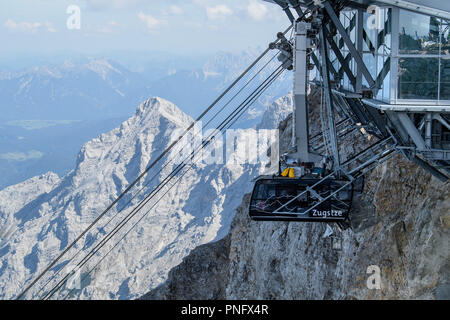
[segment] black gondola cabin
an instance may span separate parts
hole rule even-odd
[[[249,210],[249,214],[251,219],[259,221],[288,221],[321,222],[343,222],[347,220],[349,211],[351,207],[353,192],[352,184],[344,180],[313,178],[301,178],[297,179],[281,177],[263,177],[257,179],[252,193]]]

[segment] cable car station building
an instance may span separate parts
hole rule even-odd
[[[447,171],[450,158],[450,1],[424,0],[335,1],[265,0],[279,5],[286,13],[292,23],[303,24],[305,11],[317,12],[322,10],[326,16],[321,20],[325,27],[318,31],[308,63],[313,63],[320,83],[327,82],[321,70],[324,63],[320,50],[321,31],[326,39],[325,46],[327,75],[329,82],[331,103],[338,108],[342,101],[336,94],[352,99],[359,99],[366,111],[379,119],[377,127],[380,131],[392,130],[397,139],[398,146],[407,157],[415,160],[430,169],[422,160],[430,161],[435,169]],[[294,68],[294,78],[305,72],[296,62]],[[309,78],[310,85],[314,77],[310,73]],[[297,12],[299,16],[296,20],[293,12]],[[377,109],[379,114],[374,113],[372,108]]]
[[[346,221],[355,185],[368,172],[388,159],[399,153],[428,171],[441,181],[447,182],[450,166],[450,2],[434,0],[379,0],[375,1],[365,0],[352,1],[348,0],[263,0],[278,5],[286,14],[293,27],[294,39],[287,39],[283,33],[277,34],[280,41],[269,48],[280,50],[279,60],[287,70],[293,70],[294,77],[293,90],[294,101],[292,150],[279,161],[289,170],[290,164],[320,166],[320,162],[328,162],[330,170],[320,176],[302,175],[292,182],[285,176],[265,176],[256,181],[249,212],[254,220],[321,221]],[[309,131],[307,91],[310,84],[319,87],[324,97],[321,107],[322,132],[313,138]],[[353,130],[369,133],[376,140],[369,147],[350,157],[344,157],[340,152],[343,141]],[[312,216],[313,212],[319,212],[319,216]]]

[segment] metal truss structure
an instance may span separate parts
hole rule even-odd
[[[338,219],[332,216],[333,207],[341,202],[340,192],[352,186],[368,172],[396,154],[400,153],[426,170],[443,182],[447,181],[450,170],[450,94],[450,65],[446,61],[449,57],[450,41],[448,34],[450,13],[435,6],[430,7],[410,1],[359,1],[329,0],[322,1],[276,0],[265,0],[279,5],[295,28],[295,40],[290,42],[281,35],[276,48],[282,50],[279,59],[286,69],[294,69],[294,113],[293,150],[287,154],[283,160],[286,165],[322,167],[326,161],[329,168],[319,175],[303,174],[300,179],[308,180],[309,185],[289,197],[278,192],[262,202],[256,196],[257,186],[269,178],[264,176],[256,182],[250,206],[250,216],[256,220],[320,221],[344,221],[346,217],[345,207]],[[318,86],[322,91],[324,99],[321,116],[323,132],[311,138],[309,131],[307,93],[309,85]],[[400,30],[403,15],[417,14],[431,22],[429,36],[420,35],[416,30],[415,38],[408,35],[404,27]],[[346,138],[354,139],[359,134],[366,148],[350,155],[341,151]],[[431,66],[437,61],[437,83],[416,83],[423,75],[420,70],[431,62]],[[328,202],[328,213],[316,218],[310,212]],[[324,185],[329,185],[330,178],[339,181],[339,185],[324,192]],[[290,178],[273,176],[270,184],[277,185]],[[272,186],[265,182],[263,191],[259,185],[259,191],[268,192]],[[307,208],[299,204],[304,197],[308,198]],[[413,53],[407,51],[411,44],[416,46]],[[374,16],[376,21],[369,21]]]
[[[430,19],[442,18],[442,29],[448,29],[449,12],[423,6],[407,6],[409,2],[403,1],[324,1],[274,0],[286,13],[291,22],[296,25],[296,40],[291,51],[294,70],[295,115],[297,156],[300,161],[306,162],[313,158],[310,151],[317,151],[317,143],[308,138],[308,129],[305,98],[306,82],[323,87],[328,121],[328,136],[336,171],[340,171],[340,162],[338,142],[338,125],[335,120],[336,109],[347,114],[354,124],[358,123],[381,139],[391,136],[396,143],[396,149],[409,159],[420,165],[444,182],[448,179],[447,175],[450,169],[450,101],[442,99],[400,99],[398,93],[401,82],[399,72],[407,73],[412,71],[402,69],[402,61],[398,54],[403,50],[399,43],[399,17],[403,10],[412,9],[429,14],[424,16]],[[369,28],[368,22],[372,5],[379,5],[376,10],[384,10],[378,27],[374,30]],[[306,80],[312,65],[319,76],[317,81]],[[439,91],[443,97],[443,90],[450,90],[449,86]],[[410,67],[421,67],[421,62]],[[441,73],[450,71],[440,68]],[[292,11],[297,12],[297,19]],[[377,69],[372,63],[377,62]],[[383,96],[383,91],[390,91]],[[447,97],[450,93],[444,92]]]

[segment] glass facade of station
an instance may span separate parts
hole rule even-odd
[[[449,27],[450,21],[396,8],[379,8],[373,13],[363,12],[361,18],[356,10],[341,12],[340,19],[343,25],[347,29],[351,39],[362,54],[364,61],[379,89],[374,98],[385,103],[396,104],[437,105],[450,105],[450,40]],[[336,71],[340,74],[342,87],[347,90],[354,91],[354,85],[343,70],[336,56],[330,51],[330,57]],[[349,52],[338,33],[333,36],[345,58]],[[348,65],[355,75],[357,73],[357,64],[352,58]],[[363,28],[361,43],[357,42],[358,26]],[[368,87],[367,81],[361,77],[363,87]]]
[[[398,63],[399,73],[397,99],[403,99],[450,100],[450,52],[449,21],[419,14],[403,10],[399,10],[399,28],[398,32],[399,42],[399,59]]]

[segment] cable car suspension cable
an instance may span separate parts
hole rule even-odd
[[[134,208],[114,229],[110,231],[108,235],[98,244],[76,265],[74,269],[63,278],[43,299],[51,298],[56,291],[60,289],[68,277],[72,274],[75,269],[79,269],[93,257],[108,241],[140,211],[163,187],[187,165],[183,162],[174,169],[156,188]],[[236,116],[242,116],[242,111],[257,99],[262,93],[284,70],[280,65],[272,74],[239,106],[224,120],[217,130],[222,131],[233,119],[232,126],[237,120]],[[195,153],[199,151],[209,143],[213,137],[210,136],[208,141],[203,143],[201,147],[195,151]],[[188,160],[192,156],[188,156],[184,161]],[[157,204],[155,203],[151,208],[152,208]]]

